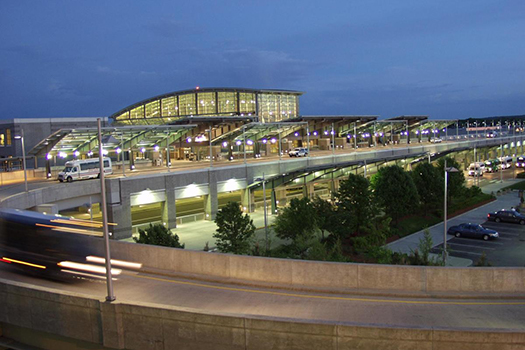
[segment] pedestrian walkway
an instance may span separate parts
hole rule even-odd
[[[475,223],[480,224],[486,221],[487,213],[503,209],[509,209],[519,204],[518,191],[512,191],[508,193],[498,196],[495,201],[489,203],[447,220],[447,228],[463,223]],[[420,240],[423,239],[425,230],[420,231],[404,237],[396,241],[390,243],[386,246],[393,251],[408,254],[418,248]],[[498,181],[494,181],[481,188],[483,192],[489,194],[494,193],[517,182],[524,181],[519,179],[509,179],[502,182]],[[444,223],[442,222],[428,228],[435,246],[443,244],[444,238]],[[447,258],[447,266],[470,266],[473,260],[454,257]],[[447,241],[454,237],[450,235],[446,236]]]

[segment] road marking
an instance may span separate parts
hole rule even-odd
[[[451,253],[449,254],[460,253],[474,255],[480,256],[483,254],[481,253],[477,253],[469,251],[455,250],[455,249],[449,252]]]
[[[135,277],[140,278],[153,280],[170,283],[187,285],[212,289],[261,294],[273,295],[311,299],[337,300],[352,301],[358,301],[376,303],[423,304],[424,305],[430,304],[431,305],[508,305],[525,305],[525,301],[517,302],[479,302],[437,301],[401,300],[379,299],[373,299],[350,297],[342,297],[318,295],[307,295],[292,293],[256,290],[244,288],[238,288],[209,285],[201,283],[182,281],[172,280],[164,278],[152,277],[141,275],[135,275]]]
[[[484,243],[488,243],[492,245],[503,245],[503,243],[499,243],[490,241],[484,241]],[[457,240],[467,241],[471,242],[472,240],[464,238],[460,238],[462,237],[458,238],[454,238]],[[450,244],[454,244],[452,241]]]
[[[449,245],[456,245],[466,247],[471,247],[475,248],[480,249],[494,250],[497,248],[491,248],[480,246],[470,245],[457,243],[449,242]]]

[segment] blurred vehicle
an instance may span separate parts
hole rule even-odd
[[[468,175],[471,176],[483,176],[483,175],[485,168],[485,164],[481,162],[476,162],[478,163],[471,163],[469,166],[468,171]]]
[[[497,231],[485,228],[478,224],[464,223],[459,225],[453,226],[448,229],[447,233],[457,237],[480,238],[484,240],[494,239],[499,237],[499,233]]]
[[[97,158],[95,159],[90,159],[69,161],[65,163],[65,167],[58,175],[58,180],[61,182],[65,181],[70,182],[74,180],[87,179],[94,178],[98,178],[100,173],[100,168],[99,159]],[[104,158],[104,174],[112,174],[112,166],[110,158]]]
[[[307,154],[308,156],[308,149],[306,148],[296,148],[288,152],[290,157],[305,157]]]
[[[442,139],[438,137],[433,137],[435,138],[431,138],[430,141],[432,143],[441,143],[442,141]]]
[[[498,158],[501,163],[501,169],[503,170],[511,168],[513,160],[512,157],[508,156],[504,156]]]
[[[493,138],[497,137],[498,133],[497,135],[497,132],[493,131],[488,131],[486,135],[487,138]]]
[[[489,221],[502,222],[519,223],[521,225],[525,225],[525,216],[514,210],[501,210],[494,213],[490,213],[486,216]]]
[[[500,163],[498,159],[492,159],[494,160],[489,160],[485,161],[485,167],[484,171],[489,173],[493,173],[499,171],[500,165]]]
[[[42,277],[63,280],[73,277],[78,277],[94,279],[105,279],[106,269],[104,265],[96,265],[89,262],[88,257],[92,257],[102,250],[102,240],[95,237],[102,235],[100,231],[101,223],[64,217],[47,215],[36,212],[14,209],[0,209],[0,262],[12,268],[21,269],[25,272]],[[112,268],[113,276],[118,275],[122,270]]]
[[[520,168],[525,168],[525,156],[518,156],[516,160],[516,164],[515,165],[517,168],[522,167]]]

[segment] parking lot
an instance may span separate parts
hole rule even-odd
[[[485,241],[481,239],[467,238],[462,237],[458,238],[454,237],[447,241],[449,255],[462,258],[471,259],[475,265],[485,251],[488,262],[493,266],[525,266],[525,225],[505,223],[499,223],[488,221],[481,226],[495,230],[499,233],[500,237],[496,239]],[[442,250],[442,244],[433,248],[432,253],[440,254]]]

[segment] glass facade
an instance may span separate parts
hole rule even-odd
[[[301,93],[292,91],[254,90],[221,88],[217,89],[194,90],[190,92],[186,91],[174,94],[170,96],[165,95],[156,99],[152,99],[140,105],[135,105],[112,116],[116,123],[125,125],[129,124],[133,125],[156,124],[169,123],[174,118],[196,116],[249,116],[258,117],[260,122],[275,122],[299,116],[298,100]]]

